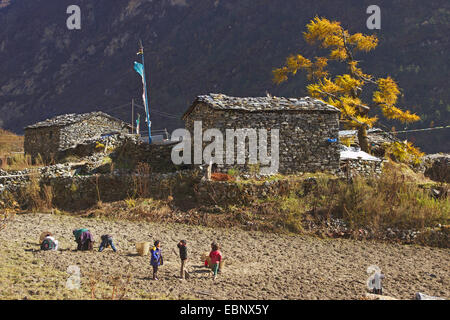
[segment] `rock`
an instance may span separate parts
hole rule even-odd
[[[423,172],[425,176],[426,176],[433,180],[441,182],[445,182],[450,183],[450,154],[446,153],[440,153],[438,154],[430,154],[423,157],[421,166],[419,167],[419,171]]]
[[[445,300],[445,298],[443,298],[432,296],[426,295],[422,293],[418,292],[415,295],[415,300]]]

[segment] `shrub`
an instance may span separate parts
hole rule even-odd
[[[35,175],[31,175],[29,183],[24,188],[19,191],[18,196],[18,202],[22,204],[25,207],[34,211],[48,211],[52,209],[53,195],[53,191],[51,186],[47,186],[45,185],[41,187],[39,178]]]
[[[227,172],[227,174],[235,178],[239,175],[239,170],[235,168],[230,168]]]
[[[146,163],[141,162],[137,164],[136,169],[136,173],[133,177],[134,189],[134,194],[139,197],[141,198],[145,198],[149,196],[150,194],[150,176],[151,170],[150,165]]]
[[[353,228],[369,226],[375,230],[389,227],[408,228],[421,228],[433,226],[439,223],[445,224],[449,222],[450,202],[448,196],[441,199],[436,199],[430,194],[429,190],[420,187],[420,185],[414,182],[408,182],[405,177],[396,171],[390,170],[385,170],[380,179],[367,179],[358,178],[354,179],[352,183],[341,183],[339,187],[335,198],[333,212],[337,215],[343,217]]]

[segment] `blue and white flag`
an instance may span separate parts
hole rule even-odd
[[[136,72],[140,75],[141,75],[143,86],[143,93],[142,97],[143,99],[143,103],[145,107],[146,114],[148,114],[148,105],[146,97],[146,82],[144,68],[143,64],[136,62],[134,62],[134,68]],[[147,123],[147,118],[146,121]]]

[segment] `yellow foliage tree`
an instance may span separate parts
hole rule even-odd
[[[391,158],[399,162],[402,162],[413,166],[420,165],[421,159],[425,154],[413,146],[411,142],[404,141],[402,142],[394,142],[386,145],[386,155]]]
[[[295,75],[299,70],[306,71],[309,84],[307,88],[309,95],[336,107],[341,110],[341,120],[350,128],[358,129],[358,139],[361,149],[366,152],[370,152],[367,137],[367,129],[373,126],[377,120],[377,116],[370,116],[369,111],[376,107],[381,108],[382,113],[386,118],[398,120],[404,123],[416,121],[420,119],[417,115],[400,109],[396,105],[400,91],[396,83],[391,77],[379,78],[364,73],[358,65],[359,61],[354,59],[356,52],[368,52],[376,48],[379,39],[374,35],[365,35],[361,33],[351,34],[341,26],[340,22],[329,20],[325,18],[316,17],[306,26],[308,30],[302,34],[309,45],[316,45],[328,51],[328,56],[316,57],[312,60],[307,58],[300,54],[288,56],[284,66],[273,70],[274,81],[278,84],[287,81],[289,75]],[[327,69],[329,61],[341,62],[347,66],[348,73],[333,77]],[[372,98],[369,103],[363,102],[361,94],[364,88],[372,85]]]

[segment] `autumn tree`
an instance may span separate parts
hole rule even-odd
[[[359,61],[355,59],[358,52],[368,52],[376,48],[378,41],[377,35],[365,35],[361,33],[350,34],[348,30],[344,29],[339,22],[333,21],[323,18],[316,17],[306,26],[308,30],[302,34],[309,45],[314,45],[327,51],[327,55],[309,59],[300,54],[292,55],[287,58],[284,66],[273,70],[274,80],[277,84],[287,81],[289,75],[294,75],[300,70],[306,72],[309,83],[307,87],[310,96],[317,98],[341,110],[341,120],[350,128],[358,129],[358,138],[361,149],[366,152],[370,152],[367,137],[367,129],[373,126],[377,120],[376,116],[370,115],[370,111],[375,108],[380,108],[385,118],[398,120],[404,123],[418,121],[420,117],[407,111],[403,111],[396,106],[400,91],[395,81],[389,75],[385,78],[376,78],[369,74],[365,74],[359,66]],[[328,71],[329,61],[335,61],[345,65],[347,73],[334,76]],[[371,90],[367,96],[372,96],[371,101],[363,101],[362,94],[364,90]]]

